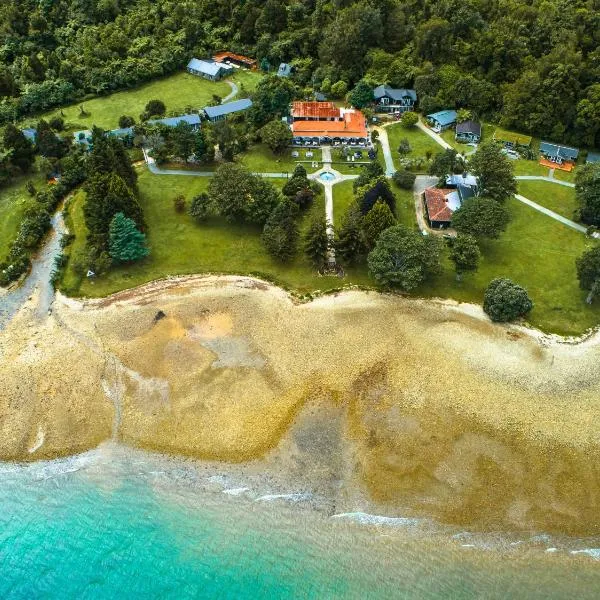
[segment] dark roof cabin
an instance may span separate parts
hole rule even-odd
[[[468,120],[457,124],[455,132],[455,139],[458,141],[470,143],[477,143],[480,141],[482,128],[480,123],[472,120]]]
[[[417,100],[417,95],[415,90],[409,89],[402,89],[392,88],[386,85],[380,85],[374,89],[373,93],[376,110],[380,112],[404,112],[412,110]]]
[[[588,152],[587,159],[586,157],[586,162],[587,164],[594,163],[600,163],[600,153]]]
[[[566,161],[570,162],[574,162],[577,160],[579,153],[578,149],[542,141],[540,144],[540,153],[547,159],[558,164],[561,164]]]

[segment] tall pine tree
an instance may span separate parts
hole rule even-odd
[[[144,234],[138,230],[134,221],[126,217],[122,212],[117,212],[110,223],[109,232],[109,253],[114,262],[120,263],[136,261],[148,256],[149,252],[146,243],[146,238]]]

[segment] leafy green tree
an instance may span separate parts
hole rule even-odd
[[[405,169],[400,169],[394,173],[393,177],[393,181],[402,189],[411,190],[413,189],[416,178],[415,174]]]
[[[296,222],[297,208],[295,204],[289,200],[285,199],[276,206],[267,220],[263,229],[262,240],[269,254],[282,262],[286,262],[292,259],[296,255],[299,236],[298,226]]]
[[[388,205],[379,200],[365,216],[363,219],[363,232],[365,243],[368,249],[372,249],[376,242],[382,232],[396,224],[396,220]]]
[[[230,163],[225,163],[216,171],[209,184],[208,193],[211,202],[218,212],[230,222],[248,222],[263,225],[280,201],[280,194],[270,182],[258,176],[253,175],[241,165]]]
[[[400,142],[398,149],[399,154],[404,155],[410,153],[412,150],[409,140],[407,138],[403,138]]]
[[[362,168],[357,179],[354,180],[353,184],[353,188],[355,192],[359,189],[367,185],[375,180],[377,180],[385,175],[382,165],[377,161],[372,161]]]
[[[123,116],[120,116],[118,122],[119,128],[126,128],[131,127],[136,124],[135,123],[135,119],[133,117],[125,115],[121,115]]]
[[[454,262],[458,281],[462,280],[462,275],[466,272],[477,270],[481,256],[481,253],[476,238],[468,234],[459,234],[452,242],[450,250],[450,259]]]
[[[480,195],[502,202],[515,195],[517,188],[513,165],[509,158],[503,153],[500,145],[492,140],[482,143],[469,162],[470,169],[477,178]]]
[[[248,142],[247,135],[243,128],[234,124],[229,119],[221,120],[211,124],[210,135],[212,144],[217,145],[222,155],[225,160],[232,161],[236,155],[246,150],[248,146]]]
[[[467,109],[462,108],[457,111],[457,122],[460,123],[471,120],[472,119],[472,115],[471,111]]]
[[[350,91],[348,98],[349,103],[353,106],[360,109],[372,103],[374,99],[373,90],[373,85],[365,80],[360,80],[355,87],[355,88]]]
[[[398,288],[407,291],[411,291],[426,281],[436,276],[441,270],[440,257],[441,251],[440,240],[433,236],[424,236],[417,232],[412,231],[402,225],[396,225],[382,232],[377,241],[375,247],[368,255],[368,266],[370,275],[382,286]]]
[[[575,186],[576,197],[579,207],[579,215],[582,222],[588,225],[592,225],[596,226],[600,225],[600,164],[591,163],[579,167],[576,172]]]
[[[401,121],[402,126],[408,129],[415,127],[419,119],[417,113],[411,111],[407,111],[402,114]]]
[[[110,223],[109,232],[109,253],[114,262],[120,263],[131,262],[139,260],[148,256],[149,250],[146,244],[146,238],[144,234],[137,229],[135,221],[126,217],[122,212],[118,212],[114,216]]]
[[[576,261],[577,274],[581,289],[588,291],[586,302],[590,305],[600,290],[600,246],[595,246],[587,250]]]
[[[108,241],[108,234],[111,221],[116,213],[121,212],[127,217],[133,219],[138,227],[144,229],[144,223],[142,211],[134,195],[123,179],[115,173],[95,175],[88,179],[85,185],[86,199],[83,210],[90,243],[100,249],[106,249]]]
[[[483,308],[493,322],[508,322],[526,314],[533,308],[533,303],[529,297],[525,289],[508,279],[502,278],[496,278],[490,282],[485,292]]]
[[[466,200],[452,215],[452,226],[459,232],[472,235],[476,237],[485,237],[496,239],[506,228],[510,219],[509,214],[505,207],[494,200],[481,197],[474,197]]]
[[[203,222],[207,220],[212,211],[212,205],[210,197],[207,193],[201,193],[193,198],[190,207],[189,214],[198,222]]]
[[[37,125],[36,148],[40,155],[49,158],[61,158],[67,153],[68,147],[66,143],[56,135],[56,134],[45,120],[40,120]]]
[[[342,80],[339,80],[332,85],[330,89],[332,96],[337,99],[341,99],[344,98],[348,91],[348,86],[346,82]]]
[[[4,130],[3,139],[4,148],[11,151],[10,162],[24,173],[28,171],[33,163],[35,158],[34,148],[30,141],[26,138],[22,132],[12,124],[9,123]]]
[[[443,186],[447,176],[456,172],[457,172],[459,164],[458,154],[456,150],[452,149],[445,149],[443,152],[437,153],[434,156],[428,170],[429,174],[439,178],[439,185]]]
[[[260,129],[260,135],[261,139],[274,153],[279,154],[283,152],[292,142],[292,133],[289,126],[281,120],[274,120],[269,122]]]
[[[213,161],[215,157],[214,145],[211,142],[205,130],[202,129],[195,132],[195,142],[193,151],[195,159],[205,164]]]
[[[337,259],[344,264],[349,265],[354,263],[364,254],[365,250],[362,234],[362,224],[363,218],[359,207],[357,203],[352,203],[342,218],[341,226],[336,232],[336,236],[334,242],[334,247]]]
[[[253,106],[248,112],[248,118],[255,128],[260,128],[270,121],[284,116],[289,113],[289,107],[295,95],[295,88],[293,82],[288,78],[282,78],[275,75],[267,75],[258,84],[253,96]]]
[[[189,158],[193,153],[196,147],[196,134],[191,125],[183,121],[178,123],[175,127],[170,129],[169,134],[169,140],[173,155],[184,159],[187,164]]]
[[[166,107],[163,101],[156,99],[151,100],[146,104],[144,112],[146,118],[155,117],[161,117],[165,115],[166,111]]]
[[[308,229],[305,234],[304,239],[304,251],[311,263],[315,268],[319,269],[326,263],[330,242],[327,232],[327,225],[325,219],[321,217],[317,217],[312,219]]]

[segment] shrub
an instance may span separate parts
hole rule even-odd
[[[533,303],[529,297],[525,289],[508,279],[502,278],[496,278],[490,282],[485,292],[483,308],[493,322],[505,322],[510,321],[529,312],[533,307]]]
[[[180,194],[173,199],[173,203],[175,211],[175,212],[179,213],[183,213],[185,210],[186,203],[185,198],[184,196]]]
[[[211,212],[211,201],[209,195],[205,193],[201,193],[193,198],[191,204],[189,212],[190,216],[198,222],[206,221]]]
[[[400,169],[393,174],[393,180],[400,188],[409,190],[413,189],[415,180],[416,180],[416,174],[412,173],[405,169]]]
[[[411,128],[415,126],[418,122],[418,115],[414,112],[408,111],[402,114],[401,123],[403,127],[407,128]]]
[[[135,120],[132,116],[123,115],[119,117],[118,124],[120,128],[126,128],[131,127],[135,124]]]

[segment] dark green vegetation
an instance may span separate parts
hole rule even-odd
[[[533,308],[533,304],[524,288],[505,278],[497,278],[491,281],[485,292],[483,308],[493,321],[498,322],[504,322],[511,321],[526,314]]]
[[[313,86],[337,96],[354,87],[364,77],[378,83],[416,87],[424,112],[448,107],[467,108],[481,116],[499,120],[504,126],[541,136],[599,146],[600,94],[597,52],[600,40],[598,9],[591,0],[550,1],[533,5],[525,0],[446,2],[405,0],[349,1],[249,0],[241,4],[225,0],[156,0],[124,0],[120,2],[16,0],[2,3],[0,10],[0,34],[4,42],[1,54],[0,95],[4,96],[0,114],[7,120],[84,97],[128,87],[180,69],[192,55],[204,56],[226,47],[255,56],[264,69],[286,60],[295,66],[295,81],[302,87]]]

